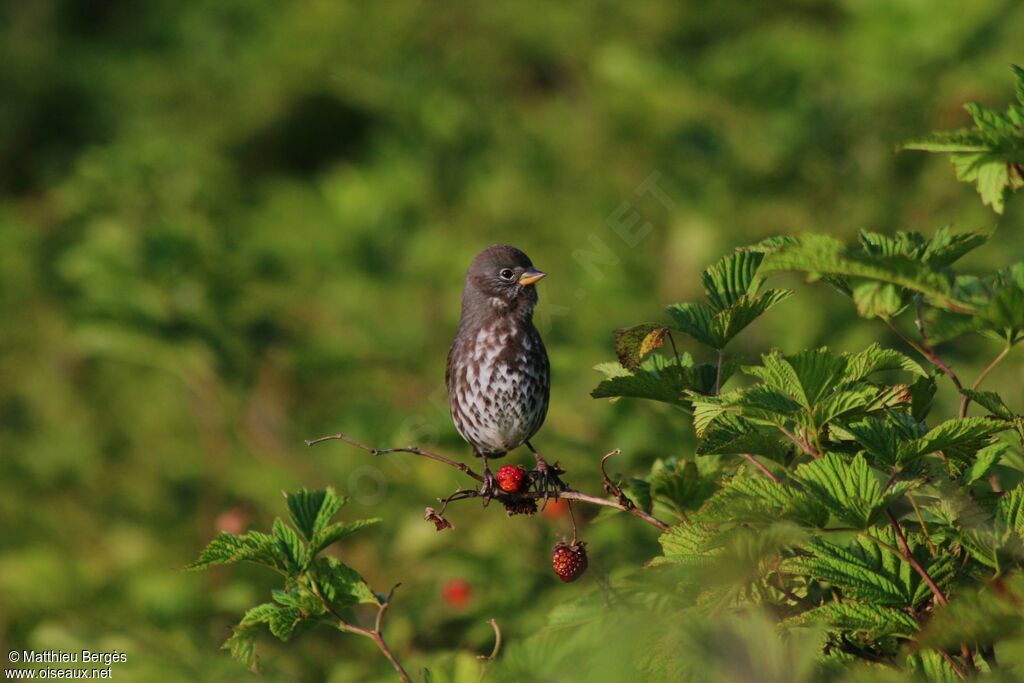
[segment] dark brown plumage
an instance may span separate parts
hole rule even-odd
[[[486,459],[502,456],[525,442],[536,455],[540,471],[548,467],[528,442],[543,424],[548,408],[550,381],[550,368],[547,354],[539,333],[531,320],[538,297],[535,285],[545,274],[536,270],[528,256],[518,249],[505,245],[492,245],[476,256],[470,264],[464,283],[460,326],[448,356],[446,375],[452,418],[459,433],[484,460],[485,494],[489,494],[494,485]]]

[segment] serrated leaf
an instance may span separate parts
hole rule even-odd
[[[379,600],[358,572],[334,557],[319,557],[313,563],[313,573],[318,589],[326,601],[336,609],[340,609],[355,604],[379,604]]]
[[[772,289],[756,295],[741,295],[726,308],[718,311],[710,305],[702,303],[693,303],[673,304],[667,309],[678,328],[699,342],[718,350],[724,349],[732,339],[762,314],[791,295],[792,291]]]
[[[272,529],[273,536],[289,570],[299,572],[305,569],[309,559],[306,547],[295,530],[279,518],[274,521]]]
[[[288,571],[288,566],[285,555],[281,552],[277,542],[272,536],[254,531],[239,536],[226,532],[221,532],[201,553],[198,559],[186,568],[192,571],[214,565],[228,564],[243,561],[248,561],[272,567],[280,571]]]
[[[601,382],[591,393],[592,398],[608,398],[629,397],[650,399],[682,407],[686,406],[684,391],[693,387],[689,386],[683,372],[678,366],[669,363],[655,356],[649,359],[634,372],[610,377]]]
[[[969,397],[972,401],[985,409],[995,416],[1002,419],[1011,420],[1015,418],[1013,411],[1006,405],[1001,396],[995,392],[987,391],[980,391],[964,388],[961,393]]]
[[[792,619],[786,621],[786,625],[808,625],[820,621],[826,623],[833,629],[853,632],[872,639],[879,639],[892,636],[911,637],[920,629],[916,621],[901,610],[877,605],[853,602],[828,603],[807,611]]]
[[[972,115],[975,129],[934,134],[904,143],[903,149],[948,153],[959,181],[975,183],[984,204],[989,205],[998,213],[1003,213],[1005,197],[1010,192],[1024,186],[1024,174],[1020,171],[1024,160],[1024,108],[1018,105],[1010,105],[1004,114],[974,103],[968,103],[964,108]],[[1015,65],[1014,72],[1018,79],[1016,87],[1020,88],[1019,71]]]
[[[988,474],[991,469],[999,460],[1007,449],[1005,444],[995,443],[979,451],[973,463],[963,474],[961,478],[962,483],[968,487],[979,481]]]
[[[930,453],[941,452],[947,458],[966,462],[972,460],[977,451],[989,444],[995,435],[1009,428],[1006,423],[983,417],[967,417],[947,420],[929,431],[921,438],[903,444],[899,462],[908,463],[919,457]]]
[[[701,277],[709,303],[714,310],[722,311],[730,307],[743,297],[755,294],[761,283],[757,276],[757,270],[764,257],[763,253],[748,251],[738,251],[724,257],[703,272]]]
[[[995,516],[997,524],[1006,529],[1011,530],[1020,536],[1024,538],[1024,483],[1002,495],[997,503]]]
[[[312,539],[316,532],[325,527],[347,500],[338,496],[332,488],[317,491],[310,491],[303,489],[286,495],[290,518],[295,527],[307,541]]]
[[[898,482],[883,493],[878,476],[867,464],[863,456],[858,455],[850,462],[846,462],[841,456],[830,453],[824,457],[798,467],[793,476],[839,519],[853,527],[863,529],[870,527],[890,502],[901,496],[916,484],[912,482]]]
[[[920,637],[921,644],[926,647],[939,648],[954,647],[963,642],[985,645],[1024,634],[1024,614],[1020,607],[1024,600],[1024,576],[1014,575],[960,594],[946,606],[938,609],[928,623]]]
[[[850,249],[837,239],[823,235],[810,234],[801,236],[798,243],[783,247],[767,255],[761,267],[764,272],[795,271],[805,272],[813,276],[851,277],[895,285],[927,296],[935,306],[967,312],[973,310],[966,304],[955,300],[951,295],[951,283],[948,277],[925,263],[904,255],[874,256]]]
[[[863,282],[853,286],[851,293],[858,315],[864,318],[875,318],[890,319],[898,315],[906,305],[897,287],[893,284],[876,282]]]
[[[616,354],[621,365],[628,370],[634,371],[639,368],[641,361],[654,350],[663,346],[667,328],[655,323],[645,323],[615,331],[615,344]]]
[[[824,394],[834,388],[841,378],[846,365],[845,360],[836,357],[826,347],[813,350],[806,350],[793,355],[784,357],[776,351],[762,357],[762,366],[748,366],[743,371],[758,378],[773,389],[790,395],[806,408],[811,409]]]
[[[848,384],[865,379],[877,372],[897,370],[907,372],[924,378],[928,375],[918,363],[904,354],[891,349],[883,349],[876,342],[861,352],[844,356],[845,360],[845,367],[842,372],[841,383]]]
[[[695,522],[680,524],[672,527],[661,535],[658,540],[662,548],[662,556],[655,558],[650,562],[651,567],[666,564],[675,564],[691,566],[705,566],[711,563],[715,555],[721,553],[721,546],[712,544],[712,539],[718,534],[715,525],[694,521]]]
[[[763,523],[770,520],[786,519],[806,526],[823,527],[828,519],[828,511],[804,492],[787,485],[776,483],[762,477],[748,477],[736,476],[727,481],[720,491],[710,499],[702,510],[702,515],[709,519],[728,521],[745,521],[753,523]]]
[[[713,421],[703,432],[698,440],[696,451],[696,455],[725,455],[749,453],[764,456],[776,461],[783,461],[789,453],[789,446],[781,443],[776,432],[763,429],[741,418],[729,415],[725,415]]]
[[[314,556],[329,546],[364,528],[378,523],[383,520],[379,518],[371,518],[348,523],[340,522],[329,524],[316,532],[310,544],[310,554]]]
[[[909,563],[867,538],[858,537],[846,544],[835,543],[819,537],[810,541],[812,555],[794,558],[786,563],[789,569],[806,572],[818,580],[828,582],[842,590],[844,598],[893,607],[915,607],[930,598],[930,589]],[[927,551],[914,535],[908,535],[908,543],[915,558],[928,572],[940,587],[948,584],[952,578],[954,567],[951,556],[944,556],[932,561]],[[875,532],[876,537],[891,546],[897,544],[891,529]]]

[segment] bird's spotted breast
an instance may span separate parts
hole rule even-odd
[[[460,335],[452,349],[448,381],[452,415],[458,432],[480,453],[486,455],[500,455],[520,445],[534,435],[543,423],[547,409],[550,379],[548,359],[539,335],[532,324],[520,325],[506,318],[494,318],[473,333]]]

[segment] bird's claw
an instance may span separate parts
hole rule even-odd
[[[560,479],[560,475],[566,472],[556,464],[550,465],[540,456],[536,456],[536,466],[530,473],[531,486],[537,493],[543,495],[543,503],[545,507],[550,497],[557,500],[561,492],[567,490],[568,486]]]
[[[496,479],[488,467],[483,473],[483,482],[480,491],[480,496],[483,502],[483,506],[486,507],[490,501],[495,496],[498,489]]]

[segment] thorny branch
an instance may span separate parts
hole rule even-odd
[[[482,482],[484,478],[466,464],[416,446],[382,449],[375,448],[360,442],[342,433],[338,433],[305,441],[309,447],[326,441],[339,440],[375,455],[383,455],[402,452],[417,455],[445,464],[458,470],[475,480]],[[558,493],[558,497],[573,501],[617,509],[626,512],[663,531],[668,529],[669,525],[638,507],[626,498],[613,500],[583,493],[570,489]],[[440,499],[442,506],[439,512],[427,507],[426,517],[435,523],[439,530],[453,526],[442,516],[448,503],[457,500],[482,496],[478,490],[461,489],[444,499]],[[520,499],[526,498],[541,499],[545,497],[546,493],[530,491],[514,495]],[[499,500],[512,499],[508,494],[499,493],[493,496]],[[602,474],[604,460],[620,451],[616,449],[602,458]]]

